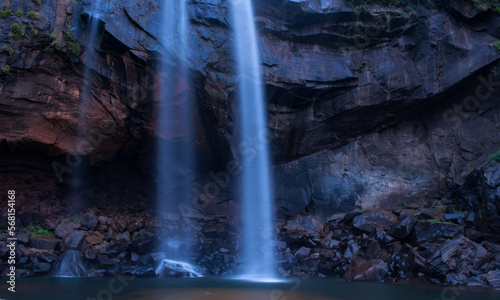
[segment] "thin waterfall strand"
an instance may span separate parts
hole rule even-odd
[[[158,210],[163,214],[179,213],[179,207],[190,200],[190,187],[194,165],[193,150],[194,144],[192,120],[193,116],[193,109],[189,78],[185,65],[188,52],[187,43],[187,7],[186,0],[164,0],[162,23],[162,42],[164,49],[162,53],[162,60],[159,83],[160,99],[158,119],[158,131],[159,139],[156,154],[158,186],[157,196]],[[160,242],[159,251],[164,252],[167,258],[189,261],[192,253],[190,239],[193,234],[188,225],[177,222],[164,226],[165,232]]]

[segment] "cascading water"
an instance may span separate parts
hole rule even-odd
[[[68,250],[59,257],[54,267],[53,275],[59,277],[83,277],[87,276],[87,268],[84,262],[80,251],[74,250]]]
[[[191,248],[194,235],[187,218],[178,217],[182,210],[183,203],[190,203],[194,165],[193,153],[194,137],[192,122],[193,100],[190,94],[190,80],[185,65],[188,53],[187,28],[188,24],[186,0],[164,0],[161,33],[161,42],[163,46],[161,70],[158,80],[160,84],[158,100],[159,102],[157,130],[159,138],[156,158],[158,187],[157,196],[158,211],[165,216],[164,230],[158,251],[165,253],[165,258],[186,261],[190,261],[192,253]]]
[[[276,269],[274,263],[273,250],[274,246],[273,227],[272,199],[269,150],[266,139],[267,125],[266,107],[263,90],[257,37],[251,0],[232,0],[232,19],[236,44],[236,56],[239,80],[239,125],[240,129],[239,138],[243,148],[241,160],[242,168],[242,184],[241,189],[243,228],[242,232],[243,262],[242,277],[250,279],[264,281],[276,278]],[[251,144],[256,140],[260,140],[259,145]]]
[[[79,111],[77,133],[76,150],[79,155],[87,155],[91,145],[89,131],[93,124],[88,124],[92,118],[86,115],[92,110],[88,108],[92,103],[92,88],[90,84],[92,74],[93,66],[97,57],[96,49],[99,45],[99,31],[100,23],[99,19],[103,14],[103,8],[106,4],[102,0],[92,1],[89,7],[89,16],[87,24],[86,37],[86,49],[84,61],[85,63],[82,91],[79,98]],[[85,201],[78,196],[78,187],[83,186],[87,172],[88,167],[79,156],[74,163],[75,167],[71,175],[70,180],[73,190],[70,192],[74,201],[83,202]],[[84,206],[84,203],[79,203]]]

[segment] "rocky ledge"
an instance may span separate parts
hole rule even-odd
[[[388,211],[384,210],[335,214],[322,221],[310,215],[297,215],[280,219],[277,223],[276,257],[280,274],[285,277],[338,276],[350,280],[377,281],[391,281],[414,280],[443,284],[500,287],[500,241],[496,235],[500,196],[495,192],[494,196],[487,196],[500,187],[500,164],[491,162],[471,173],[467,184],[457,187],[454,198],[437,200],[424,207],[408,205]],[[104,208],[92,208],[83,213],[70,216],[55,216],[42,220],[25,218],[25,224],[31,224],[18,233],[19,244],[17,251],[19,275],[27,277],[55,273],[62,260],[70,259],[71,265],[82,259],[82,267],[72,271],[74,276],[108,276],[120,274],[125,276],[156,277],[155,268],[163,258],[162,254],[155,251],[162,237],[176,237],[187,225],[197,231],[186,243],[193,245],[196,253],[191,259],[207,275],[232,275],[242,262],[238,252],[240,230],[237,218],[229,215],[207,216],[196,214],[171,214],[159,215],[140,204],[127,210]],[[478,194],[466,192],[482,188],[486,199],[469,200],[466,205],[461,203],[463,197]],[[3,233],[0,258],[4,259],[9,253]],[[184,276],[184,273],[172,272],[167,276]],[[477,206],[485,203],[486,213]]]
[[[324,218],[333,212],[384,208],[442,197],[454,184],[461,184],[468,173],[484,162],[488,155],[498,150],[498,136],[499,54],[494,45],[500,37],[500,16],[491,8],[479,9],[458,0],[440,10],[418,5],[411,10],[375,5],[364,11],[353,8],[345,1],[274,0],[254,1],[269,115],[270,142],[273,153],[277,200],[283,212],[291,216],[311,207],[310,213]],[[143,174],[152,174],[154,145],[162,136],[155,132],[160,44],[159,27],[161,8],[157,1],[110,1],[100,20],[100,44],[88,46],[89,1],[21,1],[0,1],[5,7],[4,17],[0,18],[0,115],[0,152],[22,155],[24,169],[36,168],[26,162],[34,155],[48,155],[44,162],[50,165],[54,160],[67,168],[67,155],[80,154],[93,171],[101,172],[99,167],[127,163]],[[211,180],[209,173],[224,171],[228,162],[238,156],[233,136],[237,115],[235,87],[239,79],[235,74],[229,0],[197,0],[188,2],[189,38],[192,50],[185,64],[190,70],[192,85],[188,88],[196,100],[193,124],[199,138],[194,151],[200,159],[196,184],[202,185]],[[231,191],[222,188],[215,200],[222,201],[232,198]],[[58,201],[65,186],[55,186],[51,200]],[[90,106],[86,114],[78,114],[85,94]],[[98,54],[94,61],[87,60],[88,47],[94,47]],[[42,192],[30,198],[35,203],[46,201]],[[49,167],[52,181],[61,182],[60,175]],[[164,59],[174,65],[179,62],[174,53]],[[83,137],[77,131],[80,122],[88,128]],[[0,168],[10,170],[12,163],[0,161]],[[87,147],[76,149],[80,140],[88,141]],[[92,76],[84,80],[85,68]],[[150,185],[137,187],[147,192]]]

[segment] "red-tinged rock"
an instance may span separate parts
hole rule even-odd
[[[60,240],[56,238],[52,237],[45,236],[42,236],[38,237],[31,237],[30,240],[30,247],[38,249],[41,249],[51,251],[55,251],[58,246],[60,242]]]
[[[345,280],[362,281],[383,281],[388,273],[388,265],[383,260],[379,259],[365,260],[367,259],[358,258],[353,261],[348,270],[344,275]]]
[[[56,236],[62,239],[66,238],[66,237],[74,231],[72,227],[65,223],[60,223],[56,228],[55,232],[54,232]]]
[[[94,245],[99,244],[103,242],[103,237],[95,235],[90,235],[92,236],[87,236],[85,239],[88,243]]]

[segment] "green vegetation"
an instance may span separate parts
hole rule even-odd
[[[455,223],[444,221],[438,218],[433,218],[435,219],[422,220],[419,222],[428,222],[432,223],[447,224],[452,224],[452,225]]]
[[[11,29],[9,33],[9,37],[16,38],[22,38],[25,34],[26,30],[24,26],[16,22],[11,25]]]
[[[448,207],[445,205],[437,205],[439,206],[435,206],[434,208],[438,209],[442,210],[440,209],[445,209]]]
[[[38,225],[36,226],[31,226],[29,229],[29,230],[31,233],[31,237],[46,236],[53,236],[53,233],[47,230],[43,229],[39,226]]]
[[[31,28],[31,30],[30,30],[33,36],[38,36],[39,34],[39,30],[36,28]]]
[[[41,18],[40,14],[37,12],[33,11],[29,11],[27,15],[30,19],[35,20],[40,20]]]
[[[1,10],[0,8],[0,18],[6,18],[11,16],[12,15],[12,11],[6,7],[4,5],[4,8],[3,6]]]
[[[9,75],[11,74],[10,66],[8,65],[6,65],[0,69],[0,73],[2,74]]]
[[[489,155],[486,162],[488,163],[493,161],[498,162],[500,162],[500,149],[499,151],[493,154]]]
[[[59,46],[57,42],[56,43],[56,38],[55,33],[51,33],[50,35],[51,45],[50,45],[52,48],[56,50],[59,49]]]
[[[10,56],[14,54],[14,50],[12,46],[10,45],[5,45],[2,47],[2,51],[8,52]]]
[[[495,41],[497,42],[494,42],[490,45],[497,50],[499,53],[500,51],[500,41]]]
[[[66,32],[65,35],[65,39],[67,43],[68,48],[71,53],[77,56],[80,54],[81,47],[74,37],[70,32]]]
[[[32,2],[38,5],[40,5],[42,1],[43,0],[31,0]]]
[[[19,9],[17,10],[15,15],[17,16],[15,17],[22,17],[24,13],[22,10]]]

